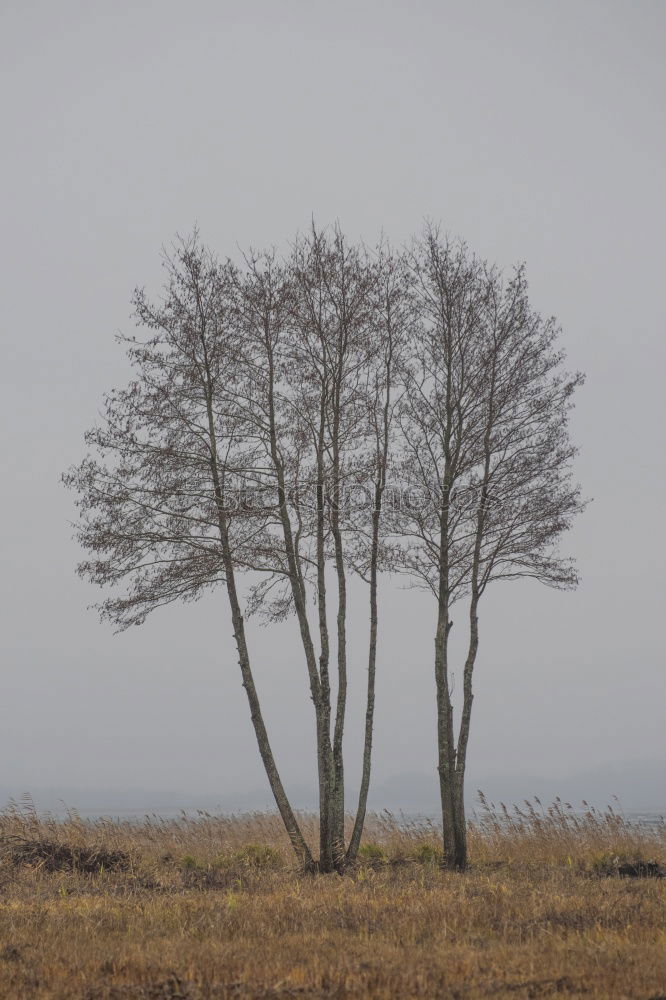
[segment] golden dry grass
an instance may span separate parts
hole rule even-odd
[[[346,876],[303,876],[295,871],[277,817],[269,815],[216,818],[205,815],[170,822],[151,817],[140,823],[39,818],[29,809],[8,810],[0,819],[0,997],[12,998],[109,1000],[235,998],[440,998],[615,997],[647,998],[666,997],[666,880],[614,876],[614,857],[666,862],[666,827],[638,828],[611,812],[578,817],[560,804],[544,811],[536,804],[518,813],[487,810],[470,829],[471,869],[462,876],[440,871],[436,829],[427,823],[398,821],[386,814],[369,818],[362,863]],[[89,874],[75,869],[90,849],[97,852]],[[301,818],[314,842],[314,818]]]

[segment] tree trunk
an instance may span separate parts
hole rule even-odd
[[[332,530],[334,538],[335,556],[335,563],[338,587],[337,638],[337,659],[338,685],[333,740],[332,844],[333,862],[337,871],[343,871],[345,864],[344,820],[345,810],[343,741],[347,696],[346,606],[347,596],[342,537],[339,522],[339,512],[340,492],[337,477],[339,473],[336,467],[334,473],[335,477],[332,517]]]
[[[379,505],[381,495],[375,498],[375,510],[373,514],[373,526],[370,577],[370,634],[369,641],[367,695],[361,784],[358,803],[354,825],[347,852],[347,861],[353,863],[357,857],[367,809],[367,803],[370,781],[375,698],[376,655],[377,648],[378,618],[377,584],[378,576],[379,523],[380,516]]]
[[[464,800],[464,786],[463,775],[456,775],[454,794],[454,839],[452,863],[450,867],[457,871],[464,871],[467,866],[467,833]]]
[[[322,642],[319,670],[306,607],[306,596],[287,505],[287,493],[283,465],[279,454],[274,393],[274,370],[273,351],[268,329],[265,344],[269,378],[268,398],[269,416],[270,451],[277,480],[278,504],[289,571],[289,580],[307,666],[311,696],[315,711],[320,824],[318,869],[326,872],[332,869],[331,825],[330,821],[333,765],[330,732],[330,692],[328,672],[328,637],[325,614],[325,582],[318,573],[318,596],[320,635]],[[323,535],[318,524],[318,565],[323,565]],[[318,484],[317,501],[323,513],[323,496]]]
[[[295,852],[305,871],[314,871],[314,862],[287,797],[272,753],[250,665],[244,630],[244,624],[236,593],[234,580],[227,579],[227,589],[231,606],[235,638],[238,651],[243,685],[246,691],[253,725],[262,761],[280,814]]]
[[[478,605],[478,594],[474,592],[470,604],[470,635],[469,646],[464,668],[463,689],[463,706],[457,748],[454,782],[454,813],[455,828],[454,851],[455,869],[464,870],[467,864],[467,845],[464,800],[464,783],[473,697],[472,682],[473,670],[478,650],[479,639],[477,609]]]
[[[224,500],[218,466],[216,436],[212,402],[212,382],[205,339],[202,326],[202,343],[204,359],[205,380],[204,384],[210,449],[210,467],[213,484],[226,584],[238,653],[243,685],[246,691],[256,738],[262,760],[276,804],[295,852],[305,870],[314,869],[313,859],[287,797],[277,768],[268,737],[252,672],[244,628],[244,623],[237,591],[228,530],[228,521],[224,506]]]
[[[455,802],[454,789],[455,767],[455,753],[453,743],[453,713],[448,684],[448,636],[452,623],[446,620],[448,609],[444,608],[440,615],[435,643],[435,665],[437,704],[438,765],[443,831],[443,844],[446,867],[455,867]]]
[[[327,873],[334,870],[334,859],[333,855],[335,774],[331,738],[331,699],[329,666],[330,658],[330,649],[327,618],[324,539],[325,534],[324,513],[324,480],[322,456],[323,450],[323,416],[322,412],[318,448],[317,519],[317,602],[320,639],[319,673],[320,683],[320,724],[318,728],[318,756],[321,760],[320,781],[320,853],[319,862],[320,870]]]

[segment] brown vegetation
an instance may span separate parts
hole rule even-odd
[[[15,998],[110,1000],[234,998],[425,997],[663,997],[666,980],[665,880],[622,877],[623,866],[633,864],[639,874],[657,873],[666,862],[666,827],[637,827],[612,811],[579,815],[559,803],[545,811],[536,803],[511,812],[487,807],[469,828],[470,868],[465,875],[442,871],[439,830],[427,822],[396,819],[387,814],[370,817],[357,866],[346,875],[304,876],[293,869],[289,843],[278,815],[160,819],[152,816],[140,822],[82,821],[75,813],[63,822],[20,808],[0,815],[0,997]],[[302,827],[311,843],[319,833],[315,817],[301,816]]]

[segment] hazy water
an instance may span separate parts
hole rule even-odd
[[[138,822],[148,817],[158,820],[172,820],[180,818],[195,819],[200,816],[220,816],[241,815],[253,812],[275,812],[271,809],[253,810],[242,809],[236,810],[179,808],[172,806],[149,808],[134,807],[122,809],[112,807],[108,809],[98,806],[93,809],[73,809],[62,803],[47,809],[36,809],[37,815],[50,816],[60,819],[65,819],[70,815],[75,815],[87,820],[107,819],[122,821],[132,820]],[[640,827],[655,829],[666,826],[666,808],[662,811],[621,811],[614,809],[615,814],[627,821]],[[405,824],[420,823],[441,827],[441,818],[433,813],[406,811],[391,811],[391,815],[398,824],[403,820]],[[468,810],[468,818],[474,821],[482,822],[486,814],[478,807]],[[571,810],[570,815],[580,817],[584,816],[586,811],[582,808]],[[26,807],[21,801],[12,803],[21,811]],[[597,809],[594,814],[598,817],[603,817],[605,811]],[[502,820],[501,814],[493,813],[493,819]],[[27,810],[32,811],[28,803]]]

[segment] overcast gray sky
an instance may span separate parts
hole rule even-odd
[[[95,420],[102,393],[127,375],[114,333],[131,331],[129,296],[135,283],[159,290],[159,247],[198,220],[202,237],[224,256],[238,245],[280,243],[315,217],[373,241],[382,228],[399,244],[429,215],[502,267],[526,260],[534,305],[561,320],[570,365],[588,373],[573,420],[580,480],[593,503],[565,544],[578,558],[583,582],[577,594],[557,594],[535,584],[501,585],[485,599],[470,754],[470,778],[500,772],[548,777],[624,762],[666,760],[664,713],[664,307],[666,3],[577,0],[282,2],[46,2],[2,0],[0,19],[0,101],[2,105],[1,326],[2,569],[0,575],[0,787],[179,789],[216,796],[265,785],[240,681],[224,595],[219,593],[192,607],[166,609],[139,628],[116,638],[85,607],[97,596],[73,574],[78,554],[71,536],[72,501],[59,484],[59,472],[83,455],[82,431]],[[427,595],[383,588],[375,760],[378,779],[418,772],[435,776],[435,715],[432,661],[434,610]],[[288,784],[311,782],[312,713],[292,622],[275,633],[251,627],[252,650],[277,756]],[[363,689],[366,640],[363,606],[352,634],[355,691]],[[361,708],[350,717],[349,774],[354,782]]]

